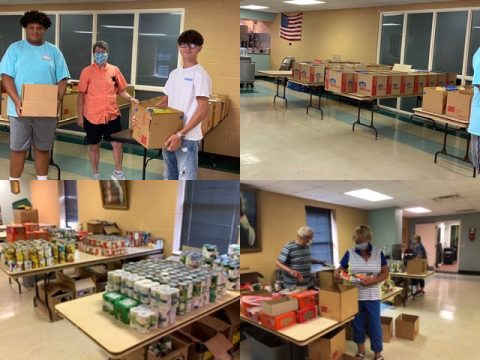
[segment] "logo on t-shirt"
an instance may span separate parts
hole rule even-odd
[[[193,78],[187,77],[185,77],[184,80],[189,81],[193,81]]]
[[[46,61],[51,61],[52,60],[50,56],[48,55],[44,55],[43,54],[42,59]]]

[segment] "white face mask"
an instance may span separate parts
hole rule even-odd
[[[355,248],[360,251],[364,251],[368,249],[368,244],[369,246],[368,242],[363,242],[365,243],[361,243],[355,244]]]

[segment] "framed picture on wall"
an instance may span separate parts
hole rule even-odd
[[[127,181],[117,180],[99,180],[103,207],[103,208],[108,209],[128,209],[128,200],[127,185]]]
[[[242,188],[240,194],[240,245],[242,253],[249,252],[257,252],[261,251],[261,239],[259,235],[259,226],[258,203],[258,191],[251,189],[246,189]]]

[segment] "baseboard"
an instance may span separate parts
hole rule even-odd
[[[475,275],[480,276],[480,271],[470,271],[460,270],[459,269],[458,274],[465,275]]]

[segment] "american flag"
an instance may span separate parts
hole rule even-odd
[[[280,37],[286,40],[293,41],[301,41],[301,36],[302,24],[303,12],[296,15],[290,16],[281,13]]]

